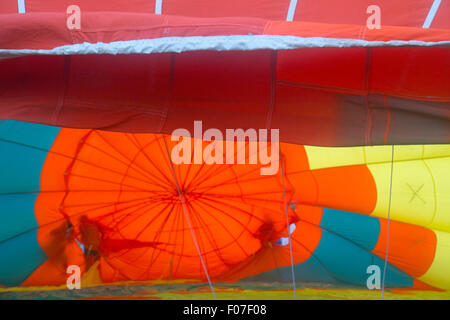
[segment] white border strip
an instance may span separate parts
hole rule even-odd
[[[434,1],[426,18],[422,27],[423,28],[428,28],[430,27],[433,20],[439,7],[441,3],[441,0],[434,0]]]
[[[18,12],[19,14],[23,14],[26,13],[25,4],[25,0],[17,0],[18,4]]]
[[[162,13],[162,0],[155,0],[155,14],[161,15]]]
[[[199,36],[185,37],[168,37],[149,39],[122,41],[107,43],[100,42],[96,43],[89,43],[75,44],[62,46],[51,49],[0,49],[0,56],[27,55],[64,55],[87,54],[140,54],[163,53],[178,53],[192,51],[212,50],[215,51],[229,51],[236,50],[241,51],[264,50],[283,50],[305,48],[321,48],[334,47],[338,48],[351,47],[388,47],[411,46],[425,47],[438,46],[450,46],[450,41],[429,42],[412,40],[408,41],[399,40],[381,41],[371,41],[355,39],[346,39],[315,37],[310,38],[291,36],[269,35],[236,35],[232,36],[213,36],[203,37]]]
[[[297,5],[297,0],[291,0],[290,3],[286,19],[286,21],[293,21],[293,20],[295,13]]]

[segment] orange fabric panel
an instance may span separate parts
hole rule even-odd
[[[450,30],[442,29],[438,29],[415,27],[389,26],[384,26],[379,29],[368,29],[366,25],[362,26],[350,24],[336,25],[326,23],[308,22],[300,21],[296,22],[276,21],[269,21],[264,30],[264,34],[275,35],[286,35],[304,37],[322,37],[344,39],[355,39],[371,41],[378,41],[401,40],[406,41],[410,40],[431,41],[446,41],[449,37]]]
[[[298,217],[301,221],[304,221],[310,223],[314,225],[319,226],[322,218],[322,214],[323,210],[322,207],[305,205],[301,204],[296,204],[296,213]]]
[[[445,292],[446,290],[434,287],[423,282],[419,280],[415,279],[414,280],[413,286],[412,288],[416,290],[425,290],[436,291]],[[411,290],[410,288],[407,289]]]
[[[125,275],[121,274],[120,271],[112,267],[111,266],[108,262],[108,260],[103,257],[100,257],[99,269],[100,275],[103,281],[106,281],[103,279],[107,279],[109,283],[110,282],[118,282],[127,281],[128,279]]]
[[[280,246],[270,243],[262,247],[253,255],[229,271],[220,276],[216,281],[235,281],[281,267],[286,267],[291,265],[290,252],[289,246]],[[293,264],[301,264],[309,258],[319,244],[322,232],[320,228],[304,221],[299,221],[296,225],[296,231],[291,235],[292,247]]]
[[[411,0],[407,1],[403,0],[375,0],[371,1],[351,0],[341,1],[319,0],[303,0],[298,2],[294,21],[310,21],[328,23],[365,25],[367,20],[370,15],[365,12],[370,5],[376,5],[380,7],[381,13],[381,24],[384,26],[392,25],[421,27],[434,0]]]
[[[436,244],[436,237],[433,231],[422,227],[390,220],[389,225],[389,249],[388,262],[414,277],[420,277],[426,272],[431,265],[434,259]],[[386,251],[387,229],[387,220],[380,218],[380,230],[378,242],[372,252],[384,259]]]
[[[122,279],[142,280],[157,279],[206,279],[180,200],[164,145],[164,137],[170,151],[176,143],[169,140],[168,136],[149,134],[137,134],[62,128],[47,158],[42,171],[42,191],[36,204],[36,215],[40,224],[69,220],[74,225],[75,235],[80,242],[86,242],[79,218],[85,215],[97,226],[100,237],[100,268],[103,282],[116,281],[118,273]],[[198,245],[211,276],[215,277],[252,255],[268,242],[277,240],[286,230],[286,217],[284,213],[284,195],[280,172],[273,176],[260,176],[260,164],[227,165],[181,164],[174,168]],[[39,235],[39,243],[45,247],[45,243],[55,240],[51,233],[42,231]],[[291,201],[292,187],[287,178],[285,184],[287,202]],[[303,147],[298,147],[295,153],[303,156],[303,166],[307,165]],[[290,220],[295,221],[295,215],[289,207]],[[204,141],[202,150],[210,143]]]
[[[313,170],[308,172],[288,173],[288,177],[295,191],[293,199],[303,204],[316,205],[366,214],[370,214],[375,207],[377,198],[377,191],[374,179],[366,165],[358,165],[353,166]]]
[[[286,173],[293,172],[297,172],[309,170],[309,164],[306,152],[304,146],[286,143],[280,143],[280,151],[285,167],[282,168]]]
[[[58,285],[65,284],[69,276],[66,272],[68,266],[72,265],[76,265],[80,267],[81,274],[81,278],[85,271],[85,265],[83,253],[79,247],[74,241],[65,246],[63,255],[57,256],[56,259],[49,258],[26,279],[22,284],[22,286],[37,286]]]
[[[322,232],[321,232],[320,228],[317,228],[308,222],[304,221],[299,221],[296,225],[296,230],[291,234],[292,246],[293,252],[294,264],[299,264],[307,260],[312,254],[314,252],[320,241]],[[285,246],[285,253],[290,257],[289,251]],[[290,260],[285,266],[290,264]]]
[[[287,175],[289,180],[293,186],[295,192],[293,196],[293,200],[303,204],[313,205],[317,204],[317,197],[318,189],[317,191],[318,186],[315,180],[314,176],[311,171],[304,171],[297,173],[288,173]]]
[[[67,187],[68,169],[73,163],[74,157],[82,142],[88,132],[85,130],[67,129],[63,129],[66,134],[64,138],[60,133],[56,138],[51,150],[49,152],[43,166],[41,173],[41,192],[37,198],[35,204],[35,210],[37,222],[41,226],[46,226],[63,221],[66,217],[62,203],[65,197],[65,191]],[[42,227],[38,233],[38,239],[39,243],[43,243],[50,229]]]
[[[63,139],[58,135],[44,163],[41,173],[41,191],[35,202],[35,216],[39,226],[37,237],[39,245],[50,258],[45,262],[22,284],[26,286],[35,285],[57,285],[65,283],[67,278],[66,270],[68,266],[73,264],[81,267],[82,272],[84,272],[84,258],[80,248],[72,238],[66,239],[63,234],[67,231],[64,227],[67,221],[67,216],[64,209],[61,205],[65,196],[67,169],[73,161],[73,157],[82,139],[84,138],[86,131],[82,130],[64,129],[70,139]]]
[[[44,163],[41,173],[41,191],[35,202],[35,213],[36,219],[40,227],[38,233],[38,241],[45,252],[48,243],[54,239],[53,231],[62,223],[67,222],[67,215],[64,211],[62,204],[65,198],[66,182],[68,175],[67,168],[71,165],[75,153],[86,133],[82,130],[65,129],[71,139],[63,139],[58,135]],[[48,251],[47,255],[52,255]]]
[[[22,284],[22,286],[37,286],[41,285],[58,286],[64,284],[67,280],[68,275],[65,272],[64,266],[60,265],[56,265],[52,264],[48,259],[43,264],[32,273]]]

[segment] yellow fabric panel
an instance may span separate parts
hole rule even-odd
[[[437,238],[437,242],[435,256],[432,264],[426,273],[418,279],[429,284],[436,287],[449,290],[450,288],[450,277],[448,276],[450,272],[450,234],[448,233],[434,230]]]
[[[81,288],[103,284],[103,282],[101,279],[99,267],[99,262],[98,260],[86,271],[81,280]]]
[[[450,145],[407,145],[394,147],[394,162],[391,211],[391,218],[395,220],[414,224],[434,229],[450,232]],[[311,169],[362,164],[366,163],[374,178],[377,188],[377,204],[372,214],[379,217],[387,218],[389,198],[392,150],[392,146],[383,146],[338,148],[314,147],[306,146],[305,149],[307,153]]]
[[[342,166],[379,163],[386,162],[391,162],[392,156],[392,146],[378,146],[356,147],[342,147],[338,148],[324,147],[304,146],[308,156],[309,164],[311,169],[317,169]],[[394,161],[414,160],[441,157],[450,157],[450,145],[396,145],[394,149]]]
[[[365,156],[364,152],[363,147],[346,147],[340,148],[318,147],[305,146],[305,150],[308,157],[309,166],[312,170],[317,169],[336,167],[347,166],[352,165],[361,164],[365,163]]]
[[[433,229],[443,230],[449,232],[450,232],[450,158],[436,158],[432,159],[423,160],[427,166],[433,179],[435,186],[436,208],[435,215],[433,220],[429,227]]]
[[[367,162],[365,162],[369,164],[376,163],[392,162],[392,146],[373,146],[371,147],[364,147],[366,155]],[[394,161],[400,161],[418,159],[422,159],[423,155],[424,145],[401,145],[394,147]]]
[[[305,150],[307,154],[309,165],[311,170],[318,169],[361,164],[365,164],[365,157],[364,152],[362,147],[343,147],[339,148],[329,147],[319,147],[305,146]]]
[[[421,160],[417,161],[408,161],[394,162],[392,182],[392,194],[391,201],[390,218],[394,220],[424,226],[430,225],[435,215],[436,203],[434,181],[424,161]],[[383,218],[387,218],[388,214],[391,171],[391,163],[368,164],[368,167],[374,178],[377,188],[377,203],[372,215]]]
[[[425,145],[424,148],[424,158],[446,157],[450,157],[450,144],[445,144],[447,145]]]

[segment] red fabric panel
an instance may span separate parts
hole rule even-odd
[[[49,49],[54,47],[73,43],[70,32],[66,26],[66,14],[19,14],[15,15],[0,15],[0,49]]]
[[[282,81],[296,82],[298,83],[336,88],[345,88],[344,90],[348,92],[355,90],[361,92],[363,89],[367,49],[363,48],[313,48],[311,49],[284,50],[278,51],[277,70],[277,80]]]
[[[267,21],[254,18],[219,18],[203,19],[173,16],[164,16],[151,14],[99,13],[82,13],[81,30],[69,30],[66,25],[66,15],[61,13],[43,13],[41,14],[11,15],[3,15],[0,19],[0,49],[49,49],[59,46],[76,43],[90,42],[91,43],[120,41],[180,36],[203,36],[263,34]]]
[[[301,140],[308,141],[308,144],[327,144],[332,145],[342,143],[346,140],[338,136],[339,117],[346,118],[350,116],[347,112],[344,116],[338,106],[335,94],[307,88],[301,88],[282,84],[277,86],[276,97],[276,106],[272,118],[272,128],[280,128],[280,140],[295,143]],[[357,130],[359,131],[352,130],[353,139],[353,143],[360,138],[365,129]],[[351,115],[353,121],[357,114]],[[364,143],[362,138],[358,143]],[[362,122],[358,121],[356,123],[360,124]],[[358,120],[364,120],[364,117]]]
[[[18,13],[18,4],[17,0],[3,0],[1,1],[0,2],[0,14],[5,14]]]
[[[0,118],[37,122],[68,127],[101,128],[111,130],[135,132],[161,132],[170,133],[177,128],[185,128],[193,132],[193,120],[202,120],[205,128],[279,128],[281,141],[306,144],[327,145],[360,145],[390,141],[398,144],[412,141],[420,127],[420,138],[423,143],[446,143],[449,137],[444,129],[449,118],[448,97],[448,48],[372,48],[372,60],[365,59],[366,49],[354,48],[349,49],[304,49],[297,52],[302,59],[292,60],[280,53],[278,65],[275,52],[266,51],[193,52],[179,54],[67,56],[32,56],[0,60]],[[402,99],[382,101],[383,95],[403,97]],[[399,119],[407,117],[415,122],[413,126]],[[365,68],[366,60],[372,62],[372,69]],[[317,50],[316,58],[309,53]],[[390,133],[395,134],[391,141]]]
[[[0,86],[3,90],[0,90],[0,101],[2,112],[2,118],[9,119],[21,118],[36,122],[45,123],[52,122],[54,109],[58,102],[59,95],[63,92],[64,78],[62,71],[64,66],[64,57],[59,56],[55,57],[48,56],[46,57],[32,56],[25,59],[20,58],[16,59],[0,60]]]
[[[437,101],[450,101],[450,58],[449,49],[441,48],[374,48],[372,59],[371,89],[373,92],[384,93],[395,96],[412,97]]]
[[[440,5],[438,9],[431,25],[430,28],[445,29],[450,29],[450,1],[446,0],[448,1],[443,0]]]
[[[193,120],[202,120],[205,127],[216,127],[220,129],[235,128],[237,114],[241,124],[253,124],[255,128],[265,128],[270,105],[271,55],[269,51],[235,52],[209,52],[191,52],[175,56],[174,63],[173,89],[171,107],[168,111],[166,124],[163,131],[169,131],[181,127],[193,130]]]
[[[267,1],[255,0],[229,0],[225,1],[221,0],[198,0],[194,1],[178,0],[163,0],[162,5],[162,14],[168,14],[198,17],[229,17],[233,16],[238,17],[257,17],[274,20],[285,20],[289,6],[290,0]]]
[[[333,24],[346,24],[365,25],[369,15],[366,11],[369,5],[378,5],[381,10],[381,26],[399,26],[422,27],[434,0],[348,0],[344,1],[326,0],[303,0],[297,2],[294,18],[295,21],[306,21]],[[162,0],[162,13],[182,16],[203,17],[255,17],[273,20],[286,20],[290,0],[273,1],[249,0],[242,1],[238,0],[225,1],[213,0]],[[123,12],[154,13],[156,0],[98,0],[94,1],[88,0],[25,0],[26,13],[39,12],[58,12],[65,13],[68,5],[78,5],[83,12]],[[450,2],[442,1],[432,24],[430,28],[450,29]],[[18,13],[17,0],[1,0],[0,5],[0,13]]]
[[[68,6],[73,5],[78,5],[83,13],[83,11],[121,12],[131,12],[150,13],[154,13],[155,9],[155,0],[149,0],[96,0],[95,1],[87,0],[25,0],[26,12],[66,12]]]
[[[255,35],[261,34],[276,35],[285,35],[307,37],[319,37],[357,39],[376,41],[403,40],[442,41],[450,39],[450,31],[445,30],[396,27],[385,27],[379,30],[370,30],[353,25],[334,25],[300,22],[293,23],[268,21],[256,18],[193,18],[174,16],[165,16],[150,14],[124,13],[109,13],[82,13],[81,30],[69,30],[66,25],[66,13],[48,13],[12,15],[2,15],[0,22],[0,49],[48,49],[68,44],[88,42],[92,43],[120,41],[177,36]]]
[[[278,51],[277,80],[293,84],[312,87],[320,87],[332,92],[355,94],[377,93],[403,97],[411,97],[433,101],[450,101],[450,57],[449,50],[445,48],[396,48],[323,48],[288,50]]]

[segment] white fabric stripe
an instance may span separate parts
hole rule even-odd
[[[434,1],[427,16],[422,28],[428,28],[430,27],[433,20],[439,7],[441,3],[441,0],[434,0]]]
[[[286,19],[286,21],[293,21],[293,20],[295,13],[297,5],[297,0],[290,0],[290,3]]]
[[[159,14],[159,16],[162,12],[162,0],[154,0],[156,1],[155,4],[155,14]]]
[[[334,47],[338,48],[349,47],[387,47],[410,46],[426,47],[435,46],[446,46],[450,47],[450,40],[436,42],[391,40],[389,41],[372,41],[352,39],[318,38],[320,37],[308,38],[292,36],[268,35],[237,35],[235,36],[213,36],[203,37],[199,36],[187,37],[166,37],[162,38],[121,41],[106,43],[88,43],[67,45],[58,47],[51,49],[0,49],[0,59],[2,56],[23,55],[62,55],[85,54],[139,54],[162,53],[172,52],[177,53],[191,51],[211,50],[218,51],[226,51],[237,50],[241,51],[262,50],[266,49],[273,50],[280,50],[304,48],[319,48]]]
[[[25,13],[26,12],[25,7],[25,0],[18,0],[18,13],[21,14]]]

